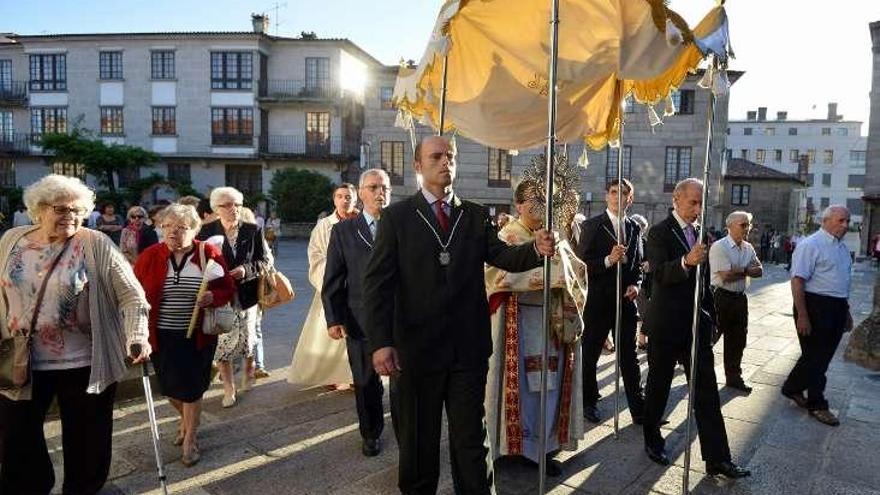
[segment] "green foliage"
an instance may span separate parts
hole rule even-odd
[[[95,177],[98,184],[108,189],[111,194],[116,192],[114,173],[135,168],[151,166],[159,160],[159,155],[135,146],[125,145],[107,145],[87,131],[76,128],[69,134],[47,134],[41,138],[40,144],[47,153],[53,154],[56,161],[67,163],[77,163],[83,165],[87,173]]]
[[[332,199],[333,183],[326,177],[318,173],[307,170],[289,168],[276,171],[271,181],[270,195],[276,204],[276,210],[283,221],[290,222],[314,222],[320,212],[332,209]]]

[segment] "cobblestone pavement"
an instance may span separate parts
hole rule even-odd
[[[264,320],[267,360],[271,375],[241,397],[235,408],[221,409],[222,387],[216,381],[206,396],[200,439],[202,462],[190,469],[181,465],[179,448],[172,445],[177,423],[169,403],[157,396],[157,410],[162,432],[162,447],[172,493],[206,494],[396,494],[397,451],[388,416],[384,452],[376,458],[363,458],[351,392],[295,391],[284,381],[291,354],[313,293],[306,279],[305,241],[283,241],[278,266],[291,278],[298,292],[295,302],[267,313]],[[843,422],[837,429],[821,425],[780,395],[778,389],[800,352],[791,315],[791,299],[785,271],[771,264],[764,279],[755,280],[750,289],[750,329],[743,367],[745,377],[755,388],[747,398],[722,387],[720,393],[734,460],[752,469],[753,477],[735,482],[719,482],[705,475],[698,442],[694,440],[691,486],[692,493],[745,495],[794,493],[822,495],[845,494],[880,495],[880,471],[876,454],[880,439],[880,376],[841,360],[846,336],[828,372],[828,397]],[[683,467],[686,407],[684,376],[679,372],[674,381],[668,409],[670,422],[664,432],[674,464],[666,469],[655,465],[643,454],[641,430],[631,424],[628,412],[622,411],[620,438],[613,438],[613,357],[605,354],[598,365],[604,400],[599,405],[606,422],[590,426],[578,452],[562,454],[565,475],[547,482],[552,494],[680,494]],[[121,403],[116,411],[113,467],[105,493],[159,493],[144,400]],[[536,470],[503,460],[496,465],[498,494],[536,493]],[[856,323],[869,314],[875,270],[861,263],[856,267],[852,304]],[[51,421],[45,429],[61,482],[61,450],[59,424]],[[440,493],[453,494],[444,441]],[[723,382],[722,342],[716,346],[716,373]],[[647,366],[642,352],[643,374]]]

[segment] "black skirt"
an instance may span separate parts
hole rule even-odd
[[[212,363],[216,345],[216,341],[198,351],[195,337],[188,339],[180,332],[159,330],[158,339],[159,351],[150,356],[159,382],[161,393],[167,397],[185,402],[193,402],[200,399],[210,386]]]

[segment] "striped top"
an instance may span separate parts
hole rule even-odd
[[[160,331],[182,335],[186,333],[196,304],[196,298],[202,278],[202,273],[199,267],[189,261],[192,253],[188,253],[183,259],[180,266],[176,266],[173,254],[169,257],[168,267],[158,314],[157,327]]]

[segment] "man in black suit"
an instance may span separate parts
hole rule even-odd
[[[346,338],[347,352],[354,381],[355,395],[361,436],[363,440],[362,451],[364,455],[370,457],[378,455],[381,450],[381,434],[384,428],[384,414],[382,402],[384,390],[380,378],[373,368],[370,349],[363,328],[364,316],[362,299],[363,289],[363,274],[372,251],[375,237],[382,211],[390,201],[391,185],[389,175],[383,169],[369,169],[361,174],[358,192],[363,208],[360,214],[354,218],[337,223],[331,231],[321,295],[329,336],[334,339]]]
[[[690,361],[692,341],[692,321],[697,266],[703,264],[702,272],[703,294],[700,304],[699,343],[696,362],[696,382],[693,387],[694,395],[692,402],[694,408],[702,455],[709,475],[722,475],[732,478],[748,476],[750,472],[732,463],[716,382],[713,359],[711,335],[713,308],[712,295],[709,290],[709,274],[706,245],[698,242],[699,236],[695,224],[701,211],[703,184],[699,179],[690,178],[677,183],[673,193],[673,210],[667,218],[650,229],[647,242],[648,261],[652,269],[653,285],[648,317],[651,322],[651,334],[648,344],[649,371],[647,381],[644,426],[645,451],[652,460],[662,465],[669,465],[669,459],[665,451],[665,443],[660,431],[660,424],[667,402],[676,363],[681,363],[690,378]]]
[[[643,420],[644,399],[640,382],[641,378],[635,347],[635,334],[638,314],[635,300],[638,295],[641,281],[642,244],[639,226],[625,214],[633,199],[634,192],[631,182],[625,178],[621,188],[615,179],[606,186],[606,211],[590,219],[583,224],[581,238],[578,244],[579,255],[587,266],[589,287],[584,314],[585,332],[582,340],[583,356],[583,387],[584,417],[595,424],[601,421],[596,407],[599,396],[597,377],[597,362],[610,331],[615,327],[617,290],[617,265],[621,264],[622,269],[621,320],[620,339],[616,343],[627,400],[634,423],[641,424]],[[621,240],[617,240],[618,204],[618,195],[621,191],[623,195],[624,223]]]
[[[484,401],[489,358],[492,348],[489,311],[484,279],[484,262],[509,271],[524,271],[542,265],[542,256],[552,255],[556,246],[550,232],[538,231],[535,243],[509,247],[499,239],[486,207],[458,198],[452,190],[456,169],[454,153],[445,137],[426,137],[416,148],[414,168],[422,180],[422,190],[384,210],[373,252],[364,275],[364,300],[366,331],[373,354],[373,364],[380,375],[391,375],[391,416],[399,446],[399,489],[406,494],[435,494],[439,476],[439,449],[442,413],[445,404],[448,421],[451,464],[456,493],[479,494],[495,493],[485,422]]]

